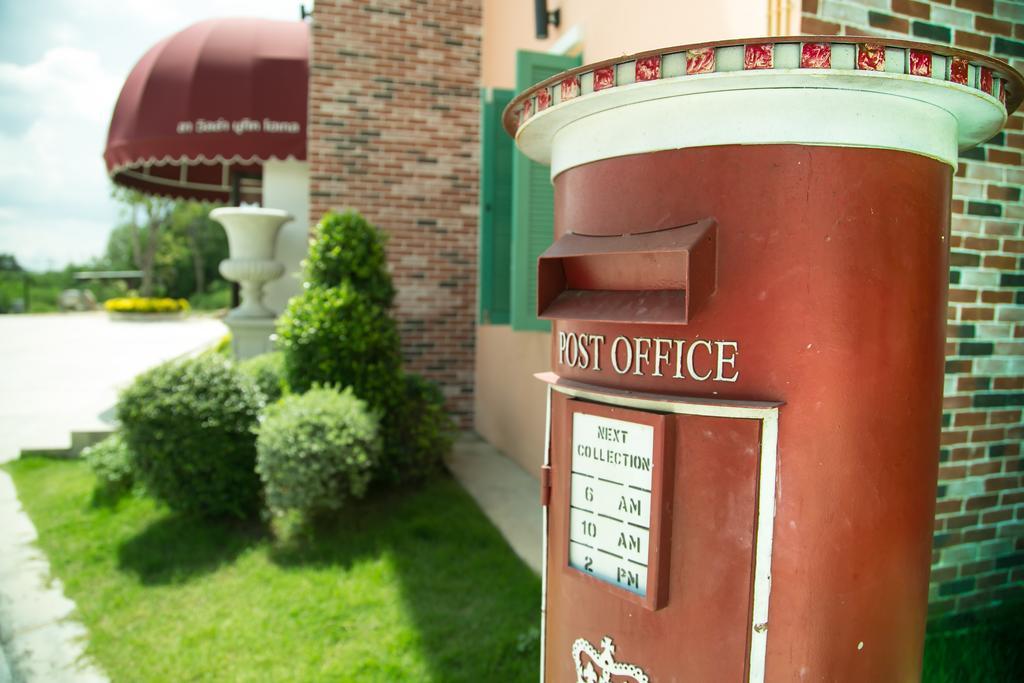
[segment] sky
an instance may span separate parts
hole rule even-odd
[[[119,206],[110,198],[111,187],[102,158],[111,115],[122,84],[139,58],[158,41],[194,23],[212,17],[249,16],[298,21],[301,0],[0,0],[0,253],[13,253],[25,269],[44,270],[87,261],[103,253],[110,230],[120,221]]]

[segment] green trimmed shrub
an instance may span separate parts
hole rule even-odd
[[[292,299],[277,326],[278,344],[284,354],[284,377],[292,391],[303,392],[315,384],[351,388],[357,396],[379,417],[384,452],[373,475],[382,482],[393,483],[422,479],[438,468],[453,442],[455,429],[444,409],[444,398],[437,386],[418,376],[402,373],[400,342],[395,323],[386,313],[395,293],[386,268],[385,236],[353,210],[340,213],[328,212],[320,222],[306,262],[307,290],[300,296]]]
[[[220,338],[217,343],[209,352],[215,353],[227,357],[233,357],[232,346],[232,336],[230,332],[228,332]]]
[[[290,301],[277,326],[278,344],[284,355],[285,381],[292,391],[300,393],[317,384],[352,388],[357,396],[367,402],[372,410],[383,412],[392,404],[401,387],[399,383],[401,361],[399,336],[395,324],[385,310],[360,293],[347,281],[340,286],[331,288],[312,288]]]
[[[444,457],[451,449],[456,433],[455,424],[444,408],[444,397],[437,384],[416,374],[406,373],[403,378],[403,390],[400,401],[390,409],[383,420],[385,445],[385,453],[378,468],[378,479],[392,483],[421,480],[440,469]]]
[[[127,493],[133,488],[135,481],[132,455],[121,433],[114,432],[101,441],[83,450],[81,455],[93,472],[97,480],[96,490],[100,497],[112,499],[116,499]]]
[[[391,306],[395,292],[387,267],[385,248],[386,236],[357,212],[350,210],[341,213],[327,212],[316,227],[315,237],[311,244],[306,264],[306,272],[309,283],[312,287],[339,287],[346,281],[364,294],[374,303],[387,308]]]
[[[315,388],[302,395],[290,395],[268,408],[260,428],[257,445],[258,455],[256,469],[264,485],[267,507],[277,515],[294,511],[309,517],[339,509],[349,497],[359,498],[364,494],[380,449],[377,418],[368,410],[365,402],[357,398],[349,388],[342,392],[327,388]]]
[[[254,381],[264,396],[268,404],[276,402],[287,390],[284,380],[284,354],[278,351],[258,355],[239,362],[239,369]]]
[[[258,511],[260,504],[260,483],[255,471],[257,421],[263,406],[263,397],[256,385],[229,360],[213,354],[204,354],[194,358],[162,365],[139,376],[120,396],[116,412],[128,446],[133,455],[133,465],[138,477],[150,493],[176,510],[207,516],[229,515],[243,517]]]

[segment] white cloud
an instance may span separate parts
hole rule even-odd
[[[105,184],[94,179],[98,159],[102,152],[109,113],[108,104],[119,92],[120,84],[117,79],[103,70],[95,53],[68,47],[57,47],[49,50],[39,62],[25,67],[0,63],[0,92],[4,92],[3,100],[18,100],[28,117],[27,126],[15,128],[9,135],[5,125],[0,130],[0,158],[18,161],[0,166],[0,185],[5,198],[10,197],[21,203],[37,201],[51,203],[56,200],[82,196],[103,189]]]
[[[63,267],[66,263],[84,263],[104,251],[111,223],[106,219],[95,220],[67,214],[36,214],[29,210],[5,209],[0,212],[0,252],[15,254],[20,265],[31,270],[40,271]]]
[[[109,104],[121,88],[117,78],[104,71],[96,53],[70,47],[53,47],[38,62],[25,66],[0,63],[0,103],[4,104],[0,120],[0,157],[9,163],[0,164],[0,205],[7,210],[0,214],[0,251],[13,251],[22,261],[37,266],[53,261],[61,265],[69,260],[92,256],[103,250],[106,234],[116,216],[109,201],[109,188],[101,158],[109,112]]]
[[[59,266],[100,254],[110,229],[118,221],[118,207],[110,198],[110,187],[102,160],[110,116],[120,88],[134,64],[154,43],[200,20],[220,16],[253,16],[298,21],[300,3],[289,0],[181,0],[174,2],[125,2],[117,0],[58,0],[50,12],[14,15],[25,23],[24,27],[0,21],[0,42],[18,46],[19,55],[6,54],[0,69],[0,252],[13,252],[21,262],[34,268]]]

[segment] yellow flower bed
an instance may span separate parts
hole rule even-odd
[[[104,304],[106,311],[120,313],[168,313],[185,312],[191,309],[187,299],[131,297],[117,298],[107,300]]]

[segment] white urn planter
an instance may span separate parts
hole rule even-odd
[[[222,207],[211,211],[210,216],[224,226],[228,239],[230,257],[220,263],[219,270],[226,279],[241,284],[241,304],[231,310],[225,320],[232,333],[233,350],[237,358],[242,359],[272,350],[272,341],[275,313],[263,304],[263,289],[265,284],[281,276],[285,266],[274,259],[275,246],[278,233],[283,225],[294,218],[284,210],[253,207]]]
[[[209,216],[223,225],[227,234],[229,246],[229,259],[221,262],[219,269],[222,275],[229,280],[241,284],[241,305],[230,312],[229,317],[254,318],[274,317],[274,313],[262,303],[264,284],[281,276],[284,271],[284,265],[273,259],[277,235],[281,227],[293,217],[283,210],[251,207],[221,207],[213,210]]]

